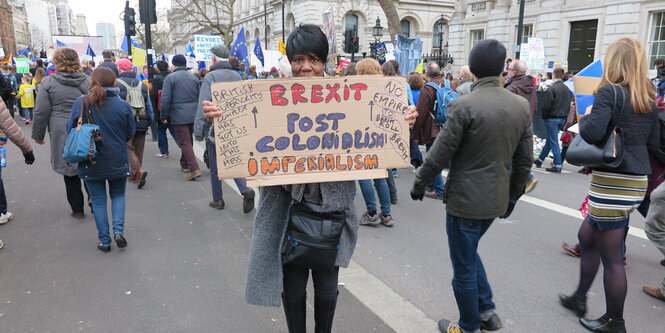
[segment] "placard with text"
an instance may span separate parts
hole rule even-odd
[[[408,108],[406,82],[403,77],[363,76],[352,76],[339,78],[297,78],[274,80],[251,80],[235,82],[217,83],[212,84],[212,101],[223,114],[214,120],[214,130],[219,179],[246,177],[250,185],[275,185],[380,178],[387,177],[386,169],[408,167],[410,162],[409,129],[405,117]]]

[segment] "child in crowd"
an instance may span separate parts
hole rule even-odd
[[[16,97],[18,100],[20,97],[20,102],[21,108],[20,112],[23,119],[25,119],[25,124],[29,124],[32,123],[34,104],[34,86],[30,82],[31,78],[27,76],[24,76],[21,81],[18,94]]]

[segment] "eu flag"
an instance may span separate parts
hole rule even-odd
[[[264,65],[265,67],[264,60],[264,56],[260,43],[259,37],[257,36],[254,49],[254,53],[260,61],[263,67]]]
[[[246,65],[245,71],[247,72],[249,68],[249,56],[245,36],[244,28],[241,29],[235,42],[230,53],[231,56],[237,57],[240,62]]]
[[[127,36],[124,36],[123,39],[121,46],[121,49],[125,51],[125,52],[129,52],[129,50]],[[131,45],[135,47],[143,49],[143,46],[142,48],[135,39],[132,39],[131,41]]]
[[[56,48],[62,47],[66,47],[68,46],[64,43],[56,39]]]
[[[86,52],[86,55],[93,57],[95,57],[96,56],[90,45],[89,44]]]

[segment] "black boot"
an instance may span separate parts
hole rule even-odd
[[[625,322],[624,320],[617,320],[610,318],[606,314],[601,317],[595,320],[590,320],[582,318],[579,319],[580,323],[587,329],[592,332],[613,333],[626,333]]]
[[[587,312],[586,303],[586,296],[580,296],[576,295],[568,296],[560,293],[559,298],[561,305],[568,309],[572,311],[580,318],[584,316]]]
[[[332,332],[332,325],[335,312],[338,292],[334,297],[330,298],[319,297],[315,297],[314,311],[315,323],[315,333],[328,333]]]
[[[304,296],[300,299],[294,300],[289,300],[282,296],[283,306],[285,314],[286,321],[289,333],[306,333],[306,296]]]

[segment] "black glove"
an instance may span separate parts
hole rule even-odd
[[[25,159],[25,163],[28,165],[30,165],[34,163],[35,159],[34,155],[32,151],[28,152],[23,154],[23,155]]]
[[[422,201],[425,193],[424,190],[418,188],[414,186],[411,190],[410,195],[413,201],[418,200]]]
[[[505,219],[509,217],[512,213],[515,207],[515,203],[510,201],[507,209],[505,213],[501,216],[500,215],[500,219]]]

